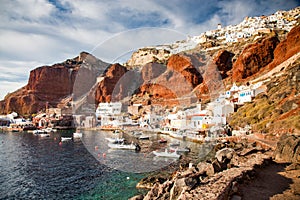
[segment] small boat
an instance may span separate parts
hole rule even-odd
[[[184,153],[189,152],[192,150],[190,148],[186,147],[182,148],[178,148],[170,147],[170,151],[176,151],[178,153]]]
[[[78,132],[74,132],[73,134],[73,138],[82,138],[82,133]]]
[[[53,128],[48,127],[44,129],[42,129],[42,130],[48,133],[55,132],[57,132],[57,129],[53,129]]]
[[[169,146],[171,147],[174,146],[172,147],[176,146],[180,146],[180,142],[172,142],[174,143],[170,143]]]
[[[157,141],[160,143],[167,143],[167,140],[166,140],[162,138],[161,139]]]
[[[39,134],[38,135],[38,136],[43,137],[50,137],[50,134],[48,133],[41,133]]]
[[[27,125],[29,126],[25,126],[23,129],[23,131],[30,131],[33,132],[31,131],[38,129],[36,127],[32,125]]]
[[[126,140],[123,138],[104,138],[109,142],[114,144],[117,143],[122,143]]]
[[[20,129],[16,128],[12,128],[11,131],[12,132],[20,132]]]
[[[150,137],[146,135],[142,135],[138,138],[141,140],[149,140],[150,138]]]
[[[34,129],[33,134],[40,137],[50,137],[50,134],[45,132],[44,130],[35,130]]]
[[[134,143],[128,144],[123,144],[125,143],[119,144],[108,143],[108,145],[111,149],[115,149],[128,150],[135,150],[139,151],[140,150],[140,146],[137,144],[132,144]]]
[[[36,129],[38,130],[34,130],[31,132],[35,135],[39,135],[47,132],[43,131],[45,130]]]
[[[72,140],[72,137],[61,137],[61,141],[64,142],[64,141],[68,141]]]
[[[168,152],[168,151],[166,148],[164,152],[153,151],[153,153],[155,156],[164,157],[176,158],[180,158],[182,156],[178,154],[177,153],[176,151],[172,152]]]

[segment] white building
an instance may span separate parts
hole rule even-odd
[[[252,101],[252,97],[254,97],[254,90],[253,90],[249,88],[246,89],[242,90],[241,89],[238,93],[238,104],[243,104],[247,102],[251,102]]]
[[[153,128],[158,128],[158,127],[162,121],[163,119],[163,117],[159,115],[153,114],[155,113],[148,113],[146,114],[141,117],[139,121],[140,122],[140,126],[142,127]]]
[[[99,103],[99,104],[96,110],[96,121],[102,126],[118,126],[122,118],[121,114],[122,104],[121,102],[112,102],[110,103]]]
[[[94,116],[86,116],[84,122],[84,127],[87,128],[91,128],[95,126],[95,120]]]
[[[199,129],[197,130],[205,129],[209,126],[208,125],[212,124],[213,116],[209,115],[212,113],[208,112],[210,111],[204,110],[197,114],[193,115],[191,118],[191,120],[189,126],[192,129]]]

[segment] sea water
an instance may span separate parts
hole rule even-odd
[[[66,142],[61,142],[61,136],[72,136],[72,130],[63,132],[51,133],[49,138],[41,138],[30,133],[22,132],[17,133],[11,132],[0,132],[0,199],[106,199],[127,199],[138,194],[144,193],[147,191],[136,189],[136,184],[143,178],[147,176],[154,171],[159,171],[171,164],[177,165],[184,160],[199,160],[210,151],[211,146],[203,145],[185,141],[181,141],[165,136],[156,134],[152,134],[149,141],[140,141],[136,140],[127,133],[126,138],[127,142],[138,142],[142,147],[142,151],[138,152],[125,150],[113,150],[108,147],[105,137],[119,137],[119,135],[113,135],[113,133],[97,131],[83,131],[83,137]],[[192,152],[185,155],[179,161],[175,159],[157,158],[151,153],[154,150],[160,150],[167,148],[168,144],[160,144],[156,141],[163,137],[169,142],[180,142],[180,146],[187,146],[191,148]]]
[[[67,135],[72,133],[57,133],[53,134],[48,138],[41,138],[30,133],[21,132],[19,133],[6,133],[0,132],[0,199],[126,199],[142,192],[136,189],[137,182],[147,175],[120,171],[108,167],[93,157],[83,144],[81,140],[77,140],[60,143],[60,138],[61,134]]]

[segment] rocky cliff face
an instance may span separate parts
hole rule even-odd
[[[30,93],[34,93],[38,98],[47,100],[51,101],[55,100],[56,101],[61,97],[67,96],[72,93],[73,85],[75,78],[79,68],[75,66],[71,68],[69,68],[62,64],[57,65],[40,67],[35,69],[30,72],[30,77],[27,86],[24,88]]]
[[[247,42],[207,50],[196,48],[187,52],[183,52],[173,55],[167,50],[160,50],[152,48],[145,48],[135,52],[125,67],[119,64],[109,65],[100,61],[96,58],[87,53],[82,53],[77,57],[56,65],[40,67],[32,71],[27,85],[15,92],[7,96],[4,100],[0,102],[0,113],[6,113],[15,111],[21,114],[29,114],[34,113],[44,108],[47,104],[51,107],[55,107],[59,104],[61,99],[72,96],[73,100],[80,101],[83,97],[88,96],[88,103],[98,104],[99,102],[118,101],[128,96],[132,97],[131,102],[150,104],[172,105],[185,104],[191,103],[183,99],[193,99],[193,98],[205,100],[219,94],[219,90],[224,90],[224,84],[235,82],[243,82],[263,73],[273,68],[295,54],[300,52],[300,26],[296,26],[281,43],[275,33],[266,37],[247,45]],[[102,79],[96,85],[96,78],[103,73]],[[239,47],[238,51],[233,50]]]
[[[133,67],[139,66],[143,66],[147,64],[148,63],[154,62],[158,62],[158,61],[162,63],[164,62],[171,56],[170,51],[164,49],[160,49],[152,48],[148,47],[150,48],[146,48],[140,49],[132,54],[131,58],[127,61],[126,66]]]
[[[273,61],[274,57],[274,51],[276,47],[279,42],[278,38],[275,36],[261,40],[256,43],[251,44],[245,48],[234,64],[233,67],[233,75],[232,77],[233,81],[238,82],[244,79],[253,75],[268,64]]]
[[[299,90],[300,70],[300,55],[298,59],[288,64],[285,68],[269,77],[271,79],[268,83],[266,93],[258,95],[253,102],[246,104],[240,108],[232,115],[230,123],[233,127],[243,127],[247,124],[251,125],[253,131],[280,135],[280,134],[289,132],[300,133],[300,128],[299,123],[300,117],[298,113],[300,112]]]
[[[300,52],[300,25],[299,25],[295,27],[288,33],[287,38],[278,44],[274,52],[274,59],[269,65],[267,68],[267,70],[273,69],[275,67],[292,56]]]
[[[198,60],[191,55],[177,54],[172,56],[167,60],[167,65],[156,63],[150,63],[144,66],[142,70],[142,81],[138,91],[137,92],[139,97],[143,97],[143,101],[149,103],[172,106],[184,103],[184,98],[188,95],[190,95],[192,91],[195,86],[202,82],[202,78],[200,73],[197,69],[195,65],[200,62],[193,62],[193,59]],[[153,77],[150,81],[149,77]]]
[[[6,96],[4,100],[0,102],[0,113],[9,113],[13,111],[17,112],[22,115],[35,113],[46,108],[46,106],[51,107],[57,107],[62,99],[64,99],[69,96],[74,92],[79,96],[85,93],[95,81],[98,74],[104,71],[103,69],[107,64],[99,60],[87,53],[83,52],[80,55],[72,59],[69,59],[62,63],[51,65],[53,66],[45,66],[39,67],[31,71],[28,84],[22,88]],[[76,85],[76,89],[74,89],[74,84]],[[83,82],[85,84],[79,84]],[[63,103],[67,105],[67,102]]]
[[[46,108],[46,106],[51,107],[56,107],[60,100],[71,94],[75,77],[79,69],[76,67],[76,63],[72,70],[62,64],[61,65],[47,66],[40,67],[31,71],[30,74],[29,80],[27,85],[19,90],[7,96],[6,96],[4,100],[0,102],[2,113],[8,113],[14,111],[23,114],[29,114],[34,113]]]
[[[114,64],[109,67],[104,75],[102,80],[99,83],[96,90],[95,95],[96,105],[100,102],[109,102],[112,100],[112,96],[114,93],[114,98],[118,98],[118,96],[124,97],[125,95],[123,87],[126,87],[127,84],[123,81],[122,84],[117,84],[119,80],[123,77],[128,70],[123,66],[119,64]]]

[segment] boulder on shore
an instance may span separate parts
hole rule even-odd
[[[294,135],[282,135],[278,142],[276,149],[274,153],[274,157],[277,162],[294,163],[300,163],[300,136]]]

